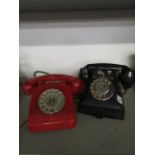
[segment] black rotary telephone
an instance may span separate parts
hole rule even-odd
[[[78,104],[78,111],[82,113],[93,115],[100,118],[104,117],[108,117],[118,119],[124,119],[124,107],[123,94],[125,94],[126,90],[131,87],[134,82],[135,78],[135,74],[133,70],[128,67],[127,66],[114,64],[101,63],[99,64],[89,64],[83,68],[80,69],[80,79],[84,80],[85,88],[83,92],[79,103]]]

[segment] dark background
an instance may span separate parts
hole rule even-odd
[[[74,11],[99,10],[111,10],[130,9],[134,9],[135,5],[135,1],[133,0],[19,0],[20,12],[37,12],[35,11],[41,12],[46,11]]]

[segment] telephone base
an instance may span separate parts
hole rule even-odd
[[[50,131],[59,130],[66,129],[70,129],[75,127],[76,125],[76,121],[75,116],[71,116],[71,119],[67,119],[64,121],[60,121],[62,120],[55,122],[49,122],[47,123],[43,122],[38,124],[36,123],[31,123],[29,120],[28,123],[28,127],[30,132],[35,132]]]
[[[115,114],[108,113],[110,114],[106,113],[105,113],[101,115],[91,112],[87,110],[79,110],[80,108],[78,110],[79,113],[88,114],[86,115],[91,115],[95,116],[95,117],[100,119],[104,118],[108,118],[117,119],[124,120],[124,114],[122,112]]]
[[[87,115],[92,115],[98,118],[104,118],[104,117],[116,119],[124,120],[124,105],[123,103],[121,104],[113,98],[113,99],[105,101],[96,101],[96,99],[94,103],[94,100],[91,98],[89,97],[85,99],[85,100],[78,104],[78,112],[80,113],[89,114]]]
[[[102,110],[105,111],[101,113],[103,114],[98,114],[98,110],[94,109],[95,108],[92,109],[91,107],[79,106],[78,108],[78,112],[81,113],[82,113],[95,116],[97,118],[101,119],[107,117],[108,118],[117,119],[124,120],[124,113],[123,110],[124,112],[123,108],[122,110],[115,111],[113,114],[113,109],[110,113],[110,111],[106,112],[106,110]]]

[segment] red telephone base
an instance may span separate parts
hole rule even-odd
[[[44,123],[44,122],[37,124],[31,123],[31,118],[28,122],[28,125],[29,131],[33,132],[37,132],[46,131],[58,130],[73,128],[76,126],[76,119],[73,117],[75,117],[74,115],[70,115],[71,118],[69,118],[62,122],[61,120],[58,122],[54,122]]]
[[[48,84],[43,85],[40,87],[38,87],[33,91],[31,101],[29,110],[28,123],[28,127],[31,132],[36,132],[54,130],[58,130],[68,128],[74,128],[76,124],[76,116],[75,109],[73,101],[72,91],[70,87],[64,83],[59,84],[59,85],[56,83],[50,83]],[[62,110],[56,113],[50,115],[48,114],[43,113],[39,108],[38,104],[38,100],[42,92],[48,89],[50,89],[52,88],[61,90],[64,94],[65,98],[65,102],[64,106]]]

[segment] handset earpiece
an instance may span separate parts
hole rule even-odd
[[[124,70],[123,68],[121,75],[119,76],[119,80],[120,80],[124,88],[124,89],[128,89],[129,88],[134,84],[135,80],[135,74],[134,70],[133,70],[129,68],[125,68]]]
[[[25,82],[24,83],[22,86],[22,90],[25,95],[31,95],[32,93],[33,88],[34,90],[35,84],[31,83],[30,80],[28,80]]]
[[[78,79],[75,78],[72,82],[72,89],[74,94],[78,93],[77,94],[82,92],[80,91],[82,91],[84,86],[82,85],[84,85],[82,80]]]

